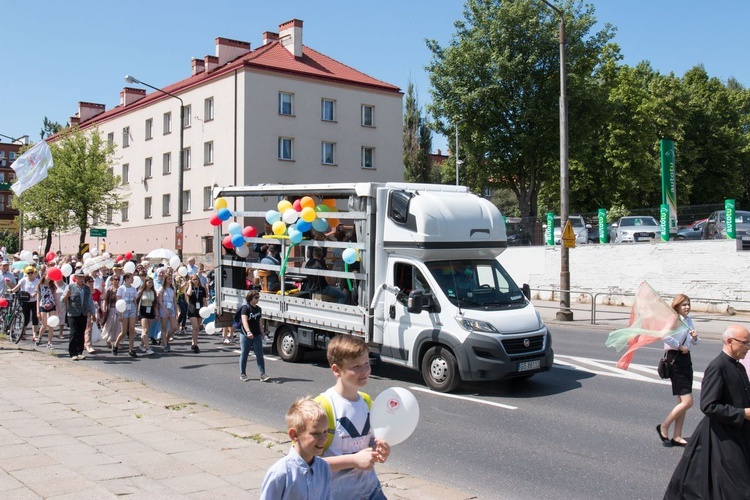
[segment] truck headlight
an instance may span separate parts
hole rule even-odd
[[[461,327],[468,331],[478,331],[488,333],[499,333],[492,324],[487,322],[483,321],[460,317],[456,317],[457,321]]]
[[[544,327],[544,323],[540,314],[538,311],[535,311],[538,322],[538,329],[542,329]]]

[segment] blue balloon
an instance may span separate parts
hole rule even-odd
[[[232,242],[233,246],[238,247],[242,247],[245,243],[245,239],[243,235],[241,234],[236,234],[232,235]]]
[[[297,244],[301,242],[303,238],[303,234],[299,231],[297,230],[293,230],[289,229],[288,233],[290,240],[293,244]]]
[[[296,229],[303,233],[308,231],[312,228],[312,223],[299,219],[296,224]]]
[[[273,210],[269,210],[266,215],[266,220],[269,224],[273,225],[277,221],[281,220],[281,214],[277,211]]]
[[[231,211],[227,208],[222,208],[217,211],[217,216],[218,216],[220,220],[225,221],[232,217]]]
[[[242,227],[239,223],[235,222],[233,222],[228,225],[228,233],[234,235],[238,234],[242,235]]]
[[[345,263],[349,264],[353,264],[357,259],[357,251],[353,248],[347,248],[343,251],[342,256],[342,258]]]
[[[326,220],[327,219],[317,218],[312,221],[312,228],[319,232],[323,232],[327,230],[329,226]]]

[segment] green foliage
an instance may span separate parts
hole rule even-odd
[[[462,171],[462,182],[477,190],[486,187],[504,187],[512,190],[518,200],[521,215],[536,215],[538,194],[546,182],[559,175],[559,65],[558,22],[553,11],[537,0],[502,1],[498,0],[466,0],[463,19],[455,23],[456,31],[448,47],[441,47],[436,41],[426,41],[434,56],[427,67],[433,88],[431,114],[437,118],[437,129],[448,137],[455,136],[455,120],[461,120],[461,152],[466,154],[466,167]],[[583,96],[593,84],[593,70],[602,63],[605,48],[613,33],[609,26],[596,33],[590,33],[596,22],[592,7],[584,6],[581,0],[566,0],[563,5],[567,34],[568,87],[570,95]],[[579,112],[571,106],[571,115]],[[588,127],[581,127],[581,136]]]
[[[414,85],[409,81],[406,98],[404,118],[403,143],[404,181],[411,182],[430,183],[438,181],[438,173],[433,165],[430,155],[432,147],[432,133],[426,119],[422,115]]]
[[[15,253],[19,251],[18,236],[18,232],[16,231],[0,230],[0,247],[6,247],[7,253],[11,254]]]
[[[51,145],[54,165],[48,172],[48,177],[22,194],[14,199],[14,206],[22,210],[25,228],[37,228],[48,235],[48,247],[52,231],[60,232],[76,228],[80,231],[80,242],[84,241],[88,229],[95,218],[111,209],[116,209],[121,206],[123,195],[119,188],[120,178],[112,173],[114,147],[105,142],[98,130],[84,132],[76,128],[62,130],[60,139]]]
[[[59,132],[63,127],[60,123],[50,120],[45,116],[43,122],[43,126],[40,132],[40,140],[43,140]]]

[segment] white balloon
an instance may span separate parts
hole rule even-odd
[[[392,387],[380,393],[373,402],[370,416],[373,430],[375,437],[387,443],[391,446],[402,442],[408,438],[416,428],[419,420],[419,405],[413,394],[406,389],[399,387]]]
[[[105,252],[103,255],[103,256],[105,259],[109,259],[111,256],[112,255],[108,252]]]
[[[49,327],[53,327],[53,328],[58,326],[60,321],[58,316],[56,315],[50,315],[47,320],[47,324]]]
[[[136,266],[135,265],[132,261],[127,261],[123,267],[123,272],[126,273],[130,273],[132,274],[135,270]]]
[[[118,299],[116,303],[116,310],[121,313],[122,313],[126,310],[127,306],[126,302],[122,299]]]
[[[228,233],[233,235],[236,234],[242,234],[242,227],[239,223],[235,222],[231,222],[228,226],[227,231],[228,229]]]
[[[293,208],[289,208],[283,213],[282,220],[287,224],[292,224],[297,221],[299,217],[299,213],[295,210]]]
[[[186,267],[184,266],[180,266],[177,270],[177,272],[180,276],[185,277],[188,273],[188,271]]]
[[[205,328],[205,332],[209,335],[213,335],[216,331],[215,323],[213,322],[209,322],[211,323],[206,324],[204,328]]]
[[[245,245],[235,248],[235,252],[239,257],[244,258],[248,256],[250,251],[249,247]]]
[[[105,266],[107,269],[111,269],[114,267],[115,263],[114,259],[108,258],[105,261]]]
[[[132,286],[134,286],[136,288],[140,288],[143,283],[143,282],[139,276],[134,276],[133,279]]]
[[[98,254],[98,250],[95,246],[94,248],[92,248],[90,252],[92,256],[97,256]]]
[[[21,261],[31,262],[33,259],[33,254],[30,250],[25,250],[21,252],[19,256]]]
[[[215,313],[216,309],[216,304],[214,303],[210,303],[207,307],[212,314]]]
[[[89,259],[91,258],[92,254],[89,252],[85,252],[87,253],[84,253],[82,258],[84,263]]]
[[[208,307],[201,307],[199,311],[199,313],[200,317],[204,319],[209,317],[211,314],[210,309],[209,311]]]
[[[174,269],[176,270],[180,265],[181,264],[180,259],[179,257],[175,255],[170,260],[170,266]]]
[[[61,269],[62,275],[66,277],[70,276],[73,270],[71,265],[68,263],[62,265],[60,269]]]

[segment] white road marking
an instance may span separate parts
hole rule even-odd
[[[505,409],[514,410],[518,409],[518,407],[507,405],[500,403],[493,402],[481,399],[451,394],[443,393],[436,392],[426,388],[415,386],[410,386],[409,389],[416,391],[425,393],[437,396],[468,401],[486,405],[493,406]]]
[[[598,375],[664,385],[670,385],[672,381],[664,380],[659,378],[655,367],[633,363],[631,363],[628,370],[623,370],[616,367],[616,361],[610,360],[603,360],[555,354],[555,363],[559,368],[578,370]],[[700,389],[703,376],[703,372],[694,371],[693,389]],[[640,375],[634,371],[648,374],[649,376]],[[590,367],[599,368],[594,370]]]

